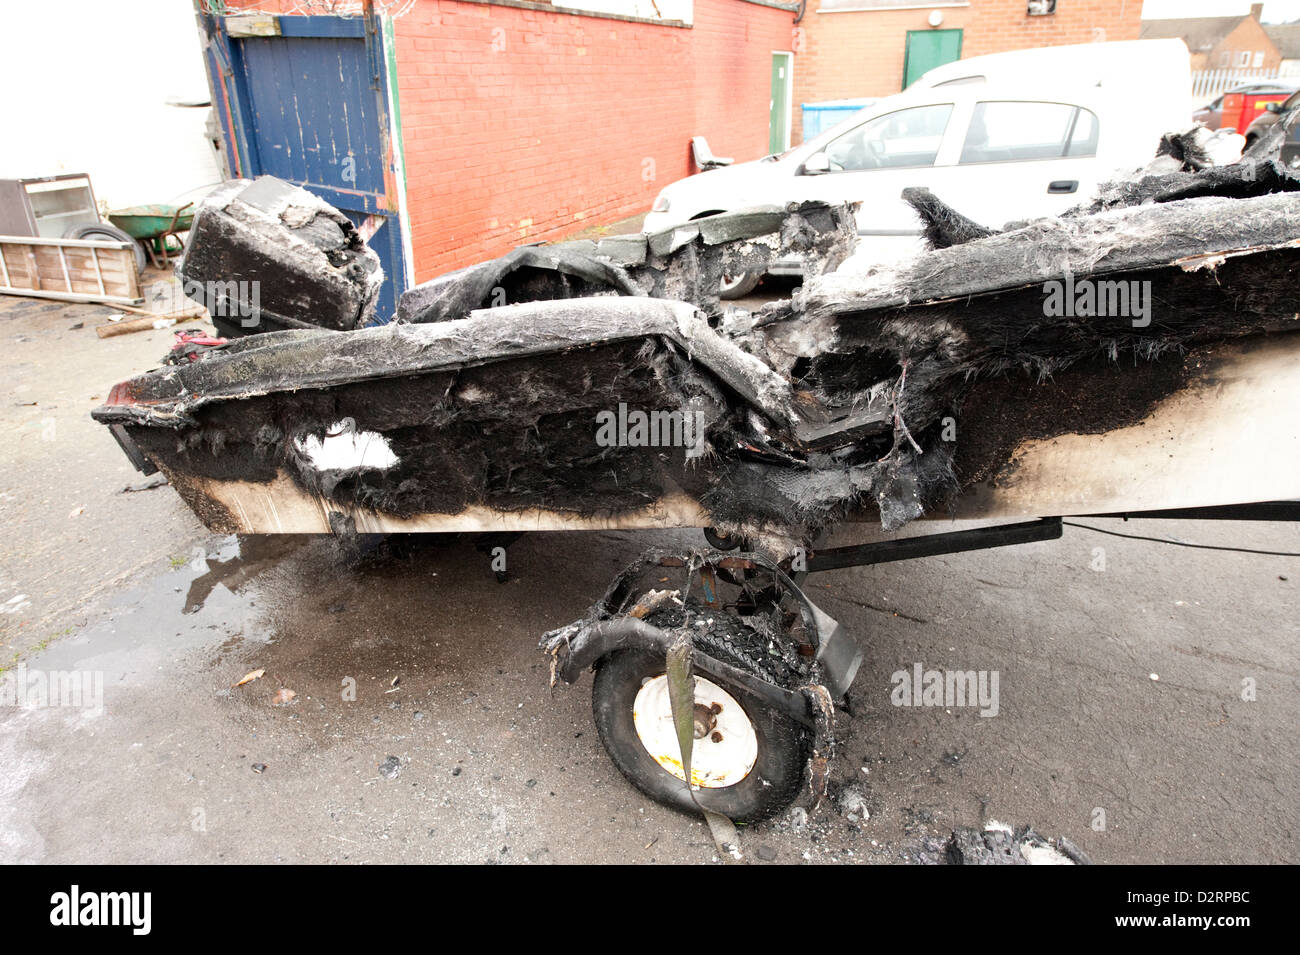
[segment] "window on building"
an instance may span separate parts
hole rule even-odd
[[[1254,53],[1252,64],[1253,68],[1259,68],[1263,67],[1265,58],[1265,53],[1261,51],[1258,51]]]
[[[832,171],[855,171],[880,168],[897,168],[930,166],[934,163],[952,111],[951,103],[908,108],[877,117],[852,130],[829,144],[824,151]]]
[[[1087,109],[1059,103],[992,101],[978,103],[974,110],[959,162],[965,164],[1093,156],[1096,151],[1099,130],[1096,115]]]

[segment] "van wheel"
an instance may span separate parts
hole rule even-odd
[[[719,291],[719,297],[724,300],[729,300],[745,296],[755,289],[762,277],[762,273],[753,273],[745,272],[738,275],[723,275],[720,282]],[[716,215],[722,214],[725,210],[709,210],[692,217],[690,221],[694,221]]]
[[[747,272],[736,276],[723,274],[719,289],[719,298],[726,300],[736,299],[747,295],[757,287],[761,278],[761,273]]]

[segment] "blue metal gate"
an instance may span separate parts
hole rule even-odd
[[[404,193],[394,83],[386,51],[392,48],[389,26],[377,17],[291,16],[201,16],[207,37],[206,58],[216,106],[225,134],[227,155],[233,175],[250,178],[267,173],[304,187],[347,214],[380,258],[386,277],[376,308],[376,323],[388,322],[395,313],[397,297],[411,284],[409,246],[404,231]]]

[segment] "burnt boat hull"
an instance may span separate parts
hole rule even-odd
[[[608,247],[527,249],[436,282],[412,297],[412,323],[336,332],[312,328],[254,336],[120,384],[94,415],[168,476],[211,529],[246,532],[518,530],[711,526],[778,551],[851,518],[875,519],[889,532],[921,516],[997,518],[1192,508],[1298,498],[1296,287],[1300,279],[1300,180],[1276,169],[1262,179],[1253,167],[1152,181],[1152,202],[1082,210],[997,232],[950,236],[934,250],[890,267],[852,264],[808,280],[791,298],[752,312],[719,312],[701,284],[729,256],[796,244],[832,265],[843,250],[843,211],[799,208],[747,216],[631,243],[649,258],[623,267]],[[479,308],[501,280],[525,302]],[[778,239],[756,243],[749,235],[781,225]]]
[[[620,400],[642,408],[664,407],[680,399],[660,384],[668,369],[646,361],[647,342],[660,335],[690,345],[678,326],[699,322],[690,306],[646,300],[627,301],[629,324],[654,333],[619,337],[608,300],[519,305],[513,316],[489,315],[406,331],[410,355],[427,355],[473,331],[477,364],[444,355],[418,370],[408,357],[385,369],[366,361],[375,377],[334,385],[325,371],[289,390],[252,394],[246,369],[234,372],[229,390],[178,404],[141,395],[142,378],[120,386],[97,416],[117,421],[211,530],[240,533],[331,533],[347,527],[363,533],[631,529],[714,526],[709,493],[716,482],[738,480],[715,455],[693,460],[683,447],[601,447],[596,440],[599,413]],[[986,519],[1199,507],[1300,498],[1300,347],[1300,334],[1272,334],[1201,346],[1163,360],[1166,373],[1081,365],[1048,381],[975,391],[978,416],[968,415],[953,463],[959,472],[987,475],[927,509],[926,517]],[[385,468],[322,469],[303,452],[302,441],[348,418],[361,436],[378,435],[398,457],[421,446],[420,474],[385,475]],[[1119,425],[1088,433],[1070,430],[1012,441],[1020,422],[1048,417],[1104,394],[1126,409]],[[568,335],[541,348],[523,329],[552,312]],[[879,511],[864,497],[842,519],[879,521]],[[759,394],[774,381],[748,380],[730,368],[717,374]],[[347,368],[349,352],[336,337],[329,342],[333,361]],[[600,328],[581,333],[581,315],[600,320]],[[505,462],[492,449],[515,449]]]

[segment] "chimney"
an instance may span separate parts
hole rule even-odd
[[[1253,19],[1258,22],[1261,20],[1262,12],[1264,4],[1262,3],[1252,3],[1250,10],[1250,14]]]

